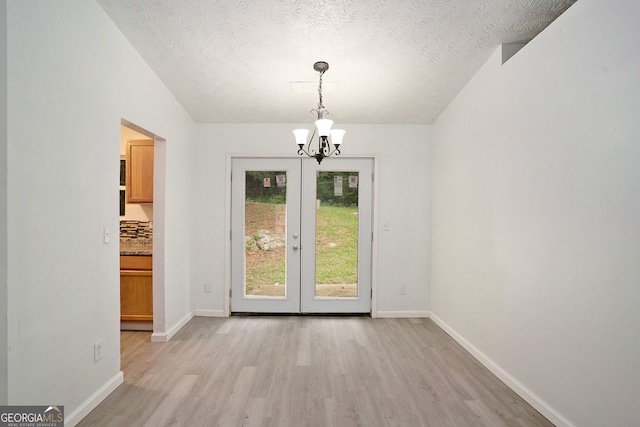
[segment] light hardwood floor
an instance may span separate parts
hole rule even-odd
[[[148,332],[122,332],[122,368],[126,381],[82,421],[79,426],[337,426],[453,426],[551,426],[553,425],[500,381],[429,319],[373,319],[366,317],[297,317],[248,316],[224,318],[194,318],[168,343],[152,343]]]

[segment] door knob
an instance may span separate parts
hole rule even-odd
[[[292,247],[293,251],[297,251],[299,248],[299,246],[297,245],[293,245]]]

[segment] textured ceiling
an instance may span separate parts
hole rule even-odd
[[[317,92],[291,92],[289,82],[319,80],[312,66],[319,59],[331,65],[323,81],[336,83],[333,91],[322,91],[325,105],[335,123],[428,124],[434,121],[500,44],[530,40],[577,0],[97,0],[109,16],[195,120],[208,123],[285,123],[313,121],[314,117],[308,112],[318,104]]]

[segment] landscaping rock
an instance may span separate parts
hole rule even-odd
[[[267,230],[260,230],[256,233],[255,238],[256,243],[259,248],[264,251],[268,251],[276,248],[285,246],[285,236],[281,234],[272,234]]]

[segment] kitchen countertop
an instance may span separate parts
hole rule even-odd
[[[127,238],[120,238],[120,256],[148,256],[152,255],[153,243],[151,238],[137,238],[133,239]]]
[[[131,250],[123,251],[121,249],[120,254],[122,256],[151,256],[152,254],[151,252],[147,251],[135,251]]]

